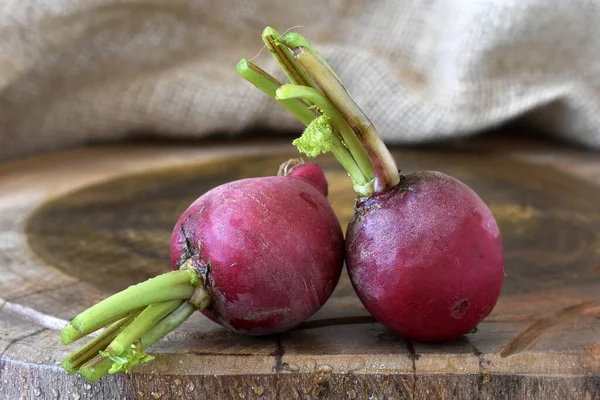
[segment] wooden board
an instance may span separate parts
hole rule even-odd
[[[520,399],[600,399],[600,156],[539,145],[517,146],[501,142],[469,144],[442,150],[398,150],[394,153],[404,173],[421,169],[445,171],[473,187],[490,206],[500,225],[506,250],[506,279],[499,303],[477,332],[444,344],[425,344],[397,337],[372,320],[357,299],[345,274],[331,299],[311,320],[293,331],[273,337],[251,338],[230,333],[197,314],[151,350],[158,358],[128,375],[113,375],[90,385],[77,375],[66,375],[57,364],[77,345],[61,346],[58,330],[83,309],[125,287],[168,270],[168,243],[174,222],[191,201],[211,187],[237,178],[274,174],[280,162],[296,155],[288,143],[222,144],[201,147],[136,145],[109,146],[61,152],[0,167],[0,398],[121,399],[200,399],[428,399],[449,398]],[[345,227],[352,213],[353,195],[348,178],[330,157],[318,158],[331,183],[330,200]]]

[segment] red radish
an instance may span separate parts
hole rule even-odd
[[[333,70],[302,36],[291,32],[281,35],[269,27],[262,36],[267,46],[293,84],[282,85],[249,61],[242,59],[237,68],[241,75],[280,103],[308,127],[302,136],[293,143],[310,157],[330,150],[352,178],[358,197],[353,218],[348,227],[345,242],[347,268],[358,297],[377,320],[391,330],[408,338],[427,341],[436,341],[450,339],[472,331],[493,309],[499,296],[504,276],[504,259],[501,237],[494,217],[483,201],[466,185],[440,172],[419,172],[401,177],[393,158],[368,118],[354,101]],[[307,110],[313,111],[313,115],[306,115]]]
[[[278,176],[243,179],[219,186],[202,195],[182,214],[174,228],[171,244],[171,260],[175,270],[131,287],[108,298],[80,314],[60,333],[64,343],[68,344],[101,328],[107,326],[101,334],[67,357],[61,365],[70,373],[79,372],[91,382],[110,372],[129,371],[134,365],[153,359],[143,351],[173,330],[198,309],[211,319],[233,331],[253,335],[264,335],[285,331],[298,325],[315,313],[329,298],[339,279],[343,263],[344,246],[342,229],[326,197],[327,182],[322,170],[317,165],[291,161],[282,165]]]
[[[203,312],[209,318],[233,330],[249,334],[268,334],[285,331],[301,323],[317,311],[327,300],[339,279],[343,258],[343,235],[338,221],[326,198],[327,182],[321,169],[314,164],[302,164],[295,167],[285,176],[245,179],[215,188],[196,200],[181,216],[175,227],[171,244],[171,259],[175,270],[188,261],[206,277],[206,287],[213,301]]]
[[[500,234],[491,212],[480,198],[464,184],[449,176],[438,172],[418,172],[406,176],[397,186],[383,193],[358,202],[354,216],[348,227],[346,243],[348,271],[359,298],[374,317],[389,329],[406,337],[422,340],[441,340],[454,338],[473,330],[481,320],[491,312],[499,295],[503,279],[503,255]]]

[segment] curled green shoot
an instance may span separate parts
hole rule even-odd
[[[303,153],[310,157],[315,157],[322,153],[331,152],[341,165],[347,170],[353,181],[355,191],[363,195],[369,191],[370,186],[370,182],[366,180],[357,166],[349,152],[334,132],[328,116],[323,114],[308,125],[301,136],[293,141],[293,144]],[[357,181],[356,179],[362,179]]]
[[[329,118],[325,115],[322,116],[318,117],[310,124],[306,128],[301,136],[293,141],[293,144],[303,153],[310,157],[315,157],[322,153],[326,153],[332,150],[340,140],[338,138],[332,130]]]
[[[348,150],[360,172],[361,173],[349,172],[357,185],[364,185],[374,178],[374,172],[369,159],[366,153],[350,127],[332,102],[319,91],[315,89],[307,87],[291,85],[283,85],[276,91],[276,99],[283,99],[302,98],[315,104],[329,119],[336,130],[341,136],[341,142]]]

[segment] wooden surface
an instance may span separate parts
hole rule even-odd
[[[139,367],[134,374],[110,376],[91,385],[77,375],[66,375],[56,364],[79,344],[61,346],[58,330],[84,308],[127,286],[168,270],[168,241],[177,217],[196,196],[221,183],[244,177],[274,174],[281,161],[296,155],[289,144],[217,145],[196,148],[188,146],[116,146],[64,152],[0,167],[0,399],[38,398],[83,399],[174,399],[195,398],[218,399],[427,399],[474,398],[497,399],[600,399],[600,156],[561,148],[486,141],[443,150],[395,151],[395,155],[404,173],[421,169],[442,170],[468,183],[489,203],[502,231],[506,254],[506,279],[498,306],[475,333],[444,344],[423,344],[395,336],[370,319],[344,275],[332,298],[313,318],[297,330],[273,337],[253,338],[231,334],[197,314],[166,339],[151,347],[156,361]],[[330,199],[344,226],[352,214],[353,194],[346,175],[327,156],[317,160],[325,167],[331,186]]]

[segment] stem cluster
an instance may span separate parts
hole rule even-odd
[[[197,309],[205,308],[210,303],[210,297],[204,286],[204,280],[191,268],[185,268],[178,271],[169,272],[128,288],[100,302],[79,314],[60,332],[63,344],[69,344],[104,328],[98,335],[66,357],[60,365],[69,373],[78,372],[92,383],[108,373],[127,372],[135,365],[154,359],[144,351],[182,323]]]
[[[397,185],[399,181],[399,173],[394,160],[375,129],[372,123],[356,103],[332,68],[304,37],[294,32],[289,32],[281,35],[271,27],[266,27],[262,36],[264,43],[291,82],[290,84],[283,84],[247,59],[241,59],[236,68],[239,74],[259,89],[275,100],[307,127],[302,137],[293,142],[300,150],[308,155],[313,156],[321,152],[330,151],[346,170],[353,181],[355,190],[361,197],[384,192]]]

